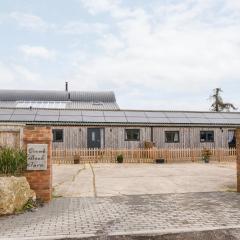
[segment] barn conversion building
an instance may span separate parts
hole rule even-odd
[[[69,91],[52,91],[0,90],[0,121],[2,126],[12,126],[17,124],[28,125],[48,125],[52,126],[53,136],[53,148],[116,148],[137,148],[144,147],[148,143],[152,143],[159,148],[193,148],[208,147],[223,148],[235,146],[235,129],[240,126],[240,113],[227,113],[183,111],[161,111],[139,110],[124,110],[119,108],[115,96],[113,92],[89,92]],[[0,136],[0,144],[5,140]]]

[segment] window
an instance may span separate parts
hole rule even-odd
[[[53,142],[63,142],[63,129],[53,129],[52,133],[53,131]]]
[[[229,148],[235,148],[236,146],[236,134],[235,130],[229,130],[228,133],[228,142]]]
[[[165,142],[168,143],[178,143],[179,141],[179,131],[166,131],[165,134]]]
[[[139,141],[140,139],[140,129],[125,129],[125,141]]]
[[[201,131],[200,134],[200,141],[203,142],[214,142],[214,131]]]

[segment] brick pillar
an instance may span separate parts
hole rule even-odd
[[[30,185],[31,189],[32,189],[36,192],[37,198],[39,198],[46,202],[50,201],[52,197],[52,165],[51,161],[52,153],[52,132],[51,127],[41,126],[26,126],[23,132],[23,136],[24,148],[27,149],[27,144],[48,144],[47,168],[47,170],[41,171],[26,171],[25,175]]]
[[[237,159],[237,192],[240,192],[240,129],[237,129],[236,134],[236,143]]]

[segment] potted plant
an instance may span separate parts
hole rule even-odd
[[[116,161],[117,159],[117,163],[123,163],[123,156],[124,155],[120,154],[118,155]]]
[[[80,159],[79,155],[74,155],[74,164],[79,164],[80,163]]]
[[[211,151],[208,149],[203,149],[202,154],[202,158],[205,163],[209,163],[209,160],[211,156]]]

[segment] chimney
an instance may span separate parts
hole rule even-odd
[[[65,82],[65,91],[68,92],[68,82]]]

